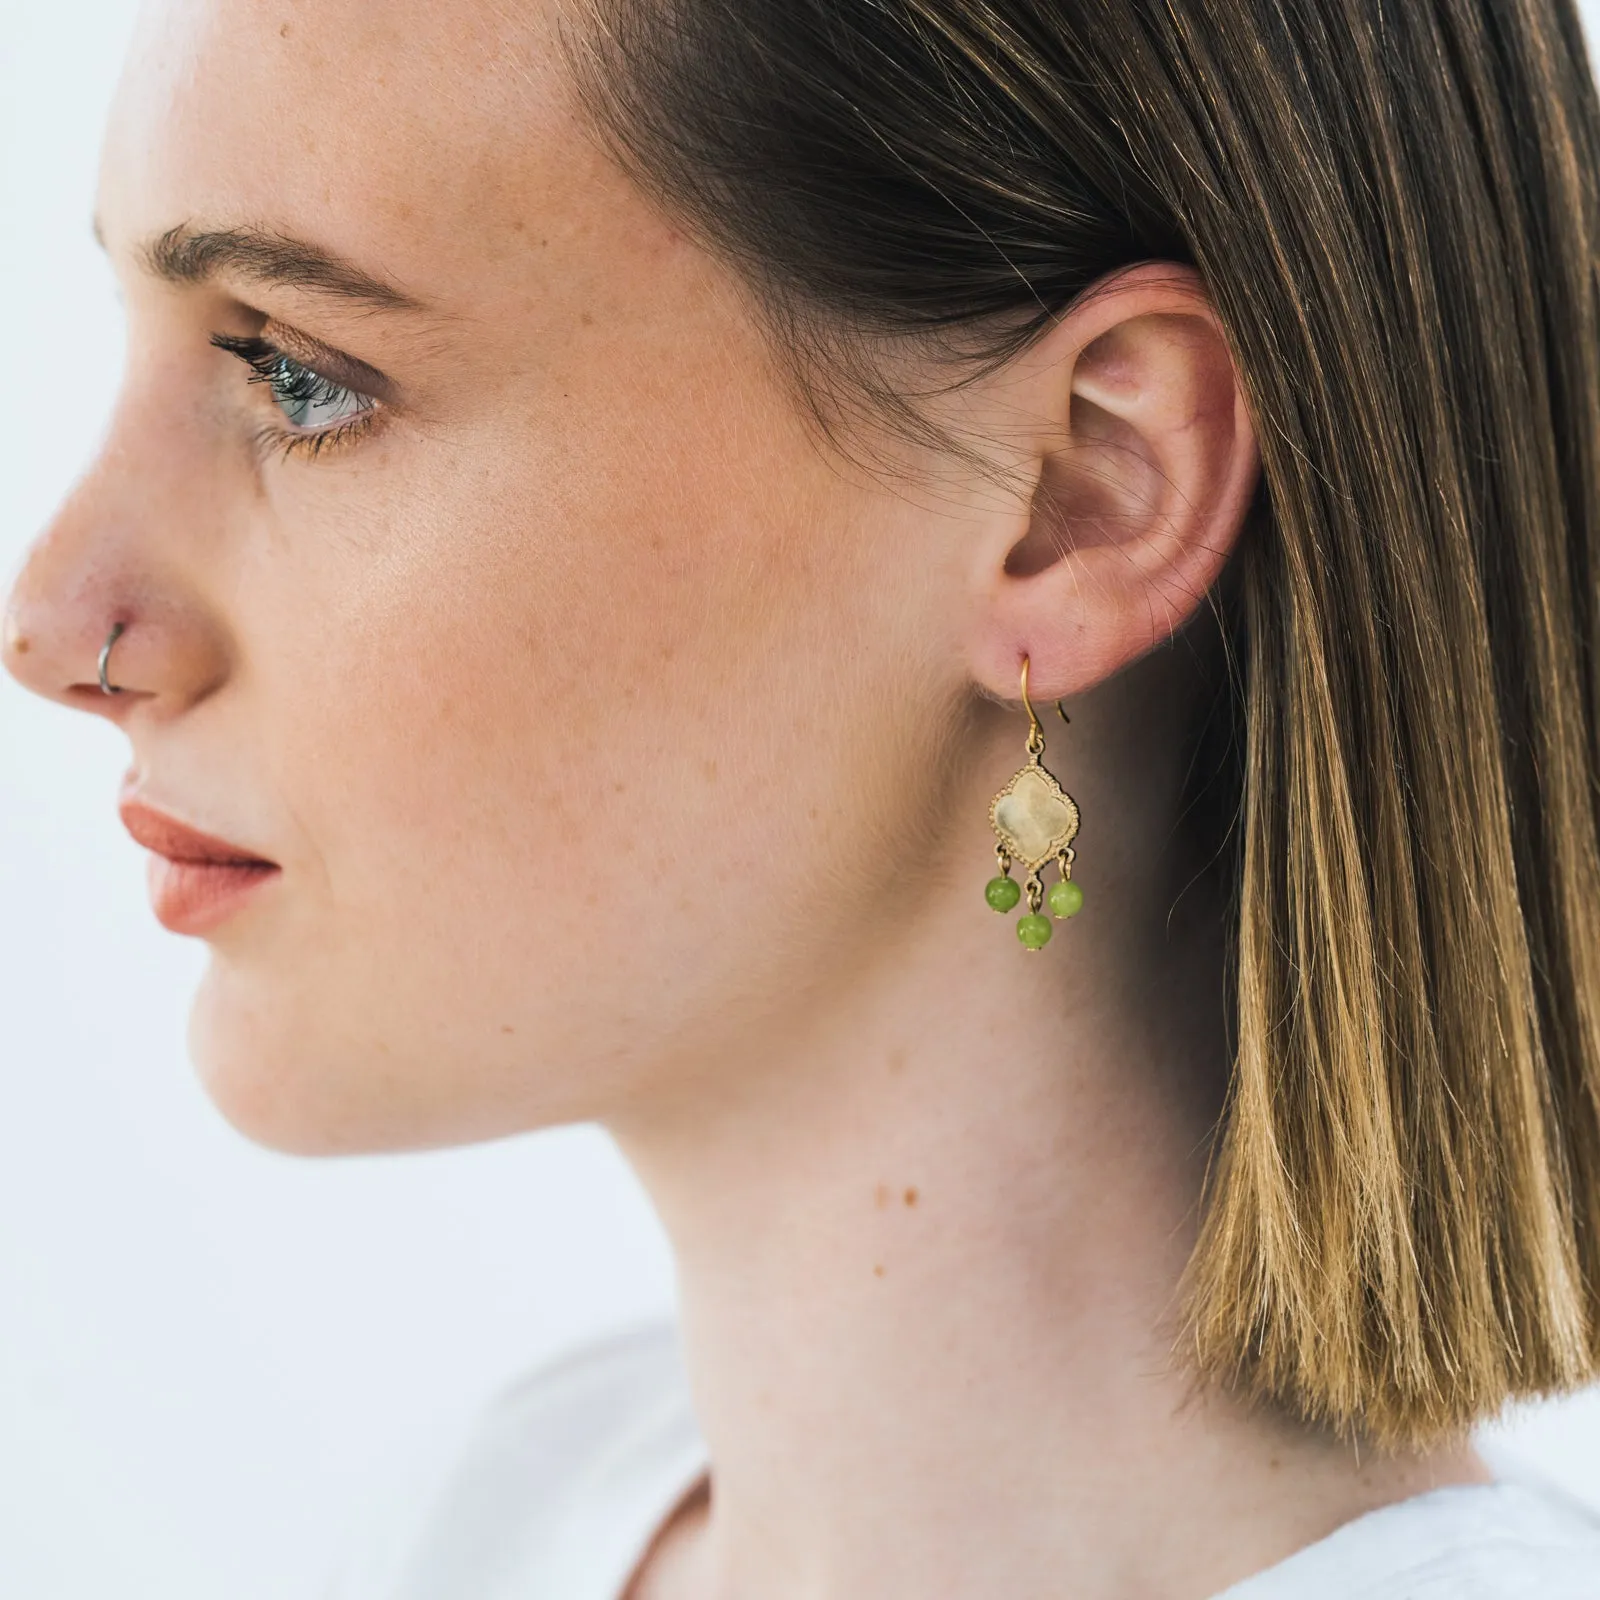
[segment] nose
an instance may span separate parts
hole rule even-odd
[[[173,540],[161,537],[161,527],[137,479],[126,476],[109,448],[32,546],[6,600],[0,631],[0,663],[23,687],[59,703],[121,721],[136,708],[171,714],[214,691],[227,669],[222,633],[208,612]],[[110,642],[107,679],[121,693],[105,694],[100,683],[100,656]]]

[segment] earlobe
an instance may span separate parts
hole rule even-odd
[[[1019,655],[1029,654],[1039,693],[1053,697],[1083,691],[1171,637],[1201,605],[1237,542],[1259,475],[1254,433],[1226,340],[1194,269],[1155,263],[1131,269],[1083,298],[1026,356],[1035,414],[1047,420],[1035,439],[1033,491],[1020,532],[1014,525],[987,590],[975,671],[986,688],[1009,699]]]

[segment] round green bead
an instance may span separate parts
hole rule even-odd
[[[1052,929],[1049,919],[1039,913],[1030,913],[1020,918],[1017,925],[1017,934],[1022,943],[1029,949],[1040,949],[1051,939]]]
[[[985,896],[988,904],[997,912],[1008,912],[1017,905],[1021,897],[1021,888],[1012,878],[1003,875],[992,878],[986,885]]]
[[[1081,887],[1073,880],[1063,880],[1053,884],[1048,893],[1047,898],[1050,910],[1058,919],[1074,915],[1081,909],[1084,897]]]

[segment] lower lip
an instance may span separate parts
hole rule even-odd
[[[266,863],[221,863],[171,860],[155,854],[150,860],[148,872],[149,895],[158,921],[171,932],[196,936],[211,931],[230,918],[258,888],[279,875],[279,867]]]

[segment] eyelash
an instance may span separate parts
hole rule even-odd
[[[379,408],[373,397],[326,377],[259,336],[239,336],[219,333],[211,336],[210,344],[237,357],[252,370],[248,382],[269,384],[280,412],[286,403],[328,407],[347,399],[359,402],[357,411],[345,420],[317,429],[302,429],[291,426],[269,426],[260,430],[257,441],[286,455],[299,452],[313,459],[328,445],[349,443],[373,425]]]

